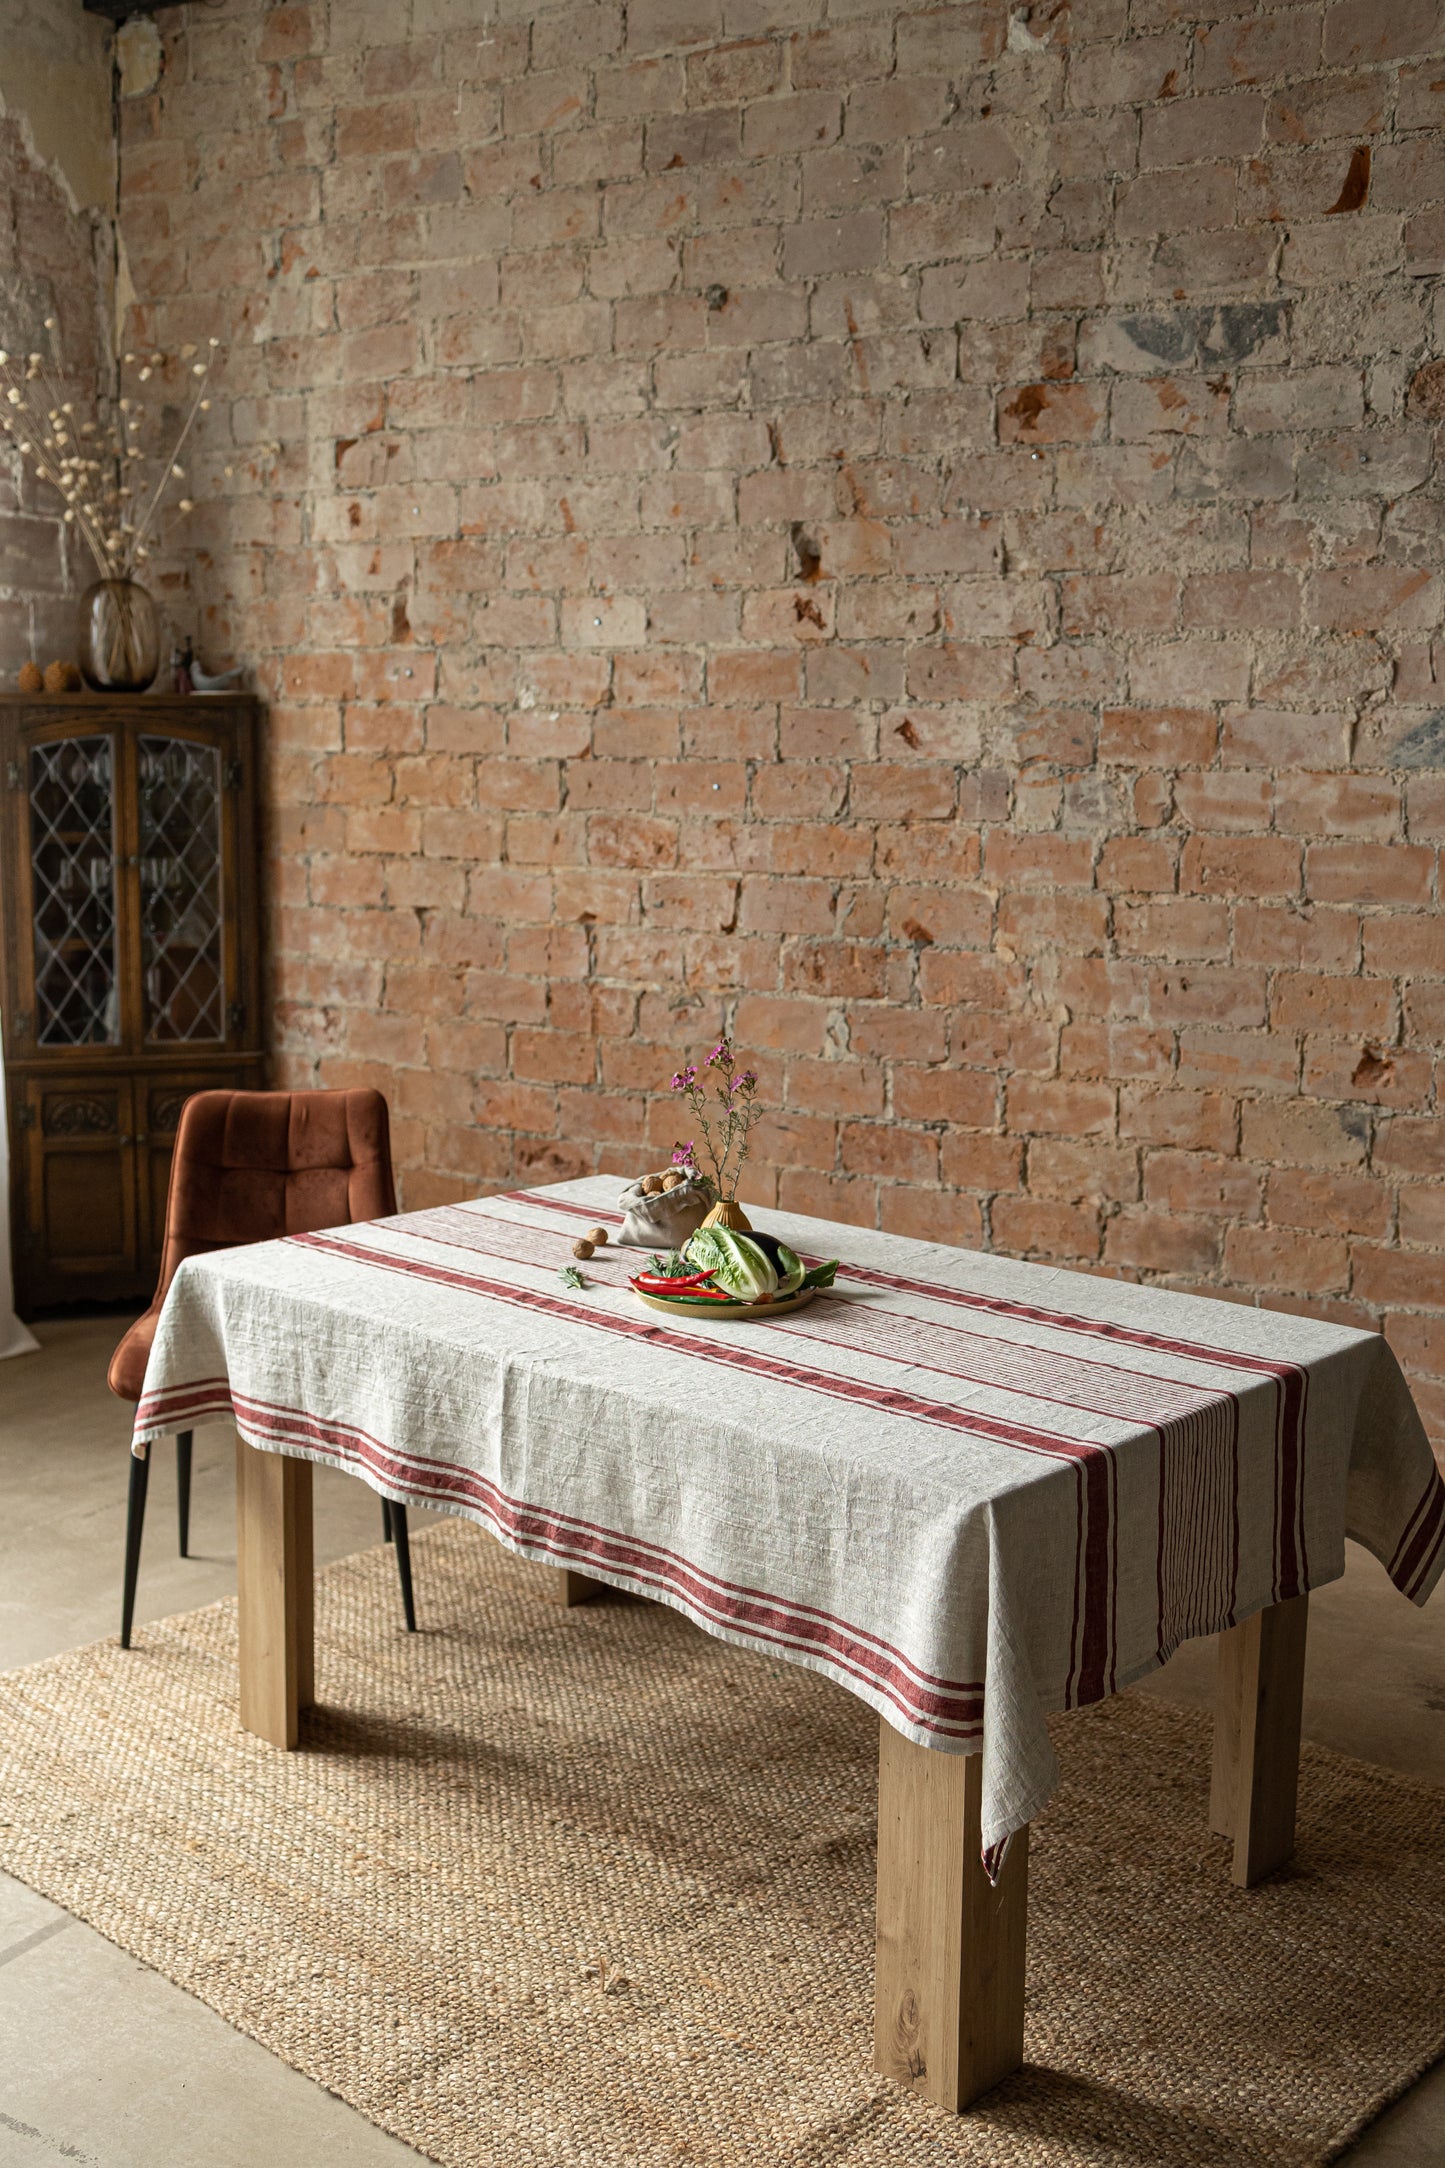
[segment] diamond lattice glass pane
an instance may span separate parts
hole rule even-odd
[[[218,748],[156,735],[138,737],[139,858],[145,1033],[150,1042],[215,1041],[223,1038],[225,1000],[221,922],[220,759]]]
[[[48,1046],[116,1044],[121,1036],[117,974],[113,747],[108,735],[46,741],[30,748],[29,807],[37,1043]]]

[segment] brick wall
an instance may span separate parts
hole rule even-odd
[[[127,103],[124,222],[146,338],[228,336],[228,395],[214,413],[214,490],[175,577],[210,658],[245,656],[269,697],[275,1045],[290,1081],[376,1080],[390,1093],[408,1203],[653,1160],[677,1127],[662,1086],[680,1051],[731,1025],[780,1111],[762,1132],[749,1195],[863,1222],[1388,1325],[1436,1430],[1445,1431],[1445,1137],[1436,1118],[1445,964],[1436,882],[1445,811],[1437,280],[1445,255],[1445,37],[1439,0],[1190,8],[1164,0],[910,8],[850,0],[646,0],[540,8],[462,0],[232,0],[219,12],[163,10],[168,69],[157,96]]]
[[[49,363],[63,372],[67,385],[94,399],[107,349],[102,317],[101,232],[94,212],[77,207],[62,178],[37,155],[22,117],[0,108],[0,347],[12,352],[45,351]],[[34,482],[10,448],[0,443],[0,682],[10,690],[23,661],[73,660],[76,652],[75,594],[97,576],[84,550],[69,547],[55,494]]]

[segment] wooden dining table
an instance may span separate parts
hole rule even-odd
[[[778,1212],[758,1217],[806,1260],[839,1259],[836,1281],[801,1311],[743,1322],[650,1312],[627,1284],[640,1256],[604,1245],[569,1286],[572,1242],[584,1227],[618,1228],[617,1183],[601,1176],[195,1258],[179,1269],[160,1320],[136,1422],[136,1451],[166,1432],[224,1417],[237,1429],[240,1723],[280,1749],[297,1748],[314,1690],[311,1465],[356,1472],[390,1499],[467,1516],[532,1563],[538,1595],[577,1611],[606,1584],[668,1603],[722,1639],[826,1673],[879,1711],[880,1723],[874,2046],[878,2069],[951,2111],[965,2108],[1022,2062],[1029,1826],[1055,1787],[1048,1717],[1100,1701],[1155,1668],[1192,1635],[1220,1636],[1209,1824],[1230,1846],[1222,1871],[1247,1888],[1283,1865],[1293,1850],[1309,1591],[1342,1573],[1347,1534],[1373,1549],[1405,1596],[1423,1603],[1445,1567],[1445,1491],[1398,1365],[1382,1336],[1330,1323],[1032,1265]]]

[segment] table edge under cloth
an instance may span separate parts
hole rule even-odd
[[[233,1405],[229,1377],[214,1377],[171,1389],[146,1387],[138,1404],[132,1451],[143,1456],[152,1441],[175,1430],[229,1418],[249,1445],[315,1464],[345,1467],[386,1497],[474,1521],[516,1555],[555,1567],[563,1567],[673,1607],[715,1638],[741,1648],[798,1664],[827,1676],[863,1700],[898,1731],[929,1749],[958,1753],[988,1752],[988,1723],[963,1737],[907,1721],[900,1709],[863,1682],[843,1676],[826,1654],[791,1646],[770,1645],[758,1635],[703,1611],[673,1584],[602,1558],[564,1531],[565,1511],[508,1500],[535,1529],[523,1534],[487,1505],[381,1479],[370,1467],[345,1463],[333,1448],[277,1438],[247,1421]],[[1360,1541],[1378,1557],[1397,1586],[1417,1604],[1423,1604],[1445,1571],[1445,1490],[1399,1368],[1382,1336],[1335,1327],[1342,1349],[1353,1339],[1373,1346],[1398,1385],[1396,1421],[1415,1427],[1433,1476],[1390,1558],[1370,1536],[1345,1524],[1343,1533]],[[1105,1689],[1067,1702],[1063,1695],[1039,1694],[1042,1713],[1102,1700],[1159,1668],[1182,1642],[1233,1626],[1282,1598],[1268,1594],[1179,1636],[1172,1644],[1115,1674]],[[599,1182],[585,1180],[509,1195],[539,1205],[585,1202],[590,1215],[617,1218],[594,1200]],[[811,1250],[845,1255],[848,1236],[858,1240],[866,1231],[792,1215],[774,1215],[812,1231],[806,1239]],[[183,1300],[196,1275],[219,1270],[237,1253],[221,1251],[187,1262],[178,1274],[166,1302]],[[1007,1829],[984,1827],[984,1852],[991,1871],[997,1871],[1009,1833],[1044,1805],[1047,1793],[1023,1815],[1015,1815]],[[1297,1594],[1338,1579],[1343,1565],[1330,1564],[1327,1570],[1302,1566]],[[1102,1284],[1091,1275],[1027,1266],[1056,1289],[1060,1279],[1096,1288]],[[940,1245],[909,1242],[909,1248],[964,1260],[975,1254]],[[1209,1298],[1177,1297],[1191,1306]],[[355,1225],[337,1234],[357,1235]]]

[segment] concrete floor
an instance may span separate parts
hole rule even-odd
[[[420,2159],[177,1989],[14,1880],[0,1874],[0,2168],[35,2168],[68,2160],[79,2168],[380,2168]],[[124,1321],[102,1318],[42,1324],[43,1352],[0,1364],[0,1670],[114,1634],[118,1623],[129,1412],[105,1391],[105,1366]],[[1338,1749],[1445,1785],[1445,1597],[1421,1614],[1397,1596],[1373,1561],[1353,1549],[1345,1579],[1313,1599],[1306,1724],[1309,1735]],[[137,1621],[194,1608],[235,1588],[230,1434],[215,1428],[196,1437],[191,1559],[176,1556],[173,1451],[156,1449]],[[1374,2126],[1347,2158],[1359,2168],[1445,2168],[1445,2065]],[[316,1530],[318,1563],[376,1543],[380,1535],[377,1501],[360,1483],[317,1469]],[[1213,1647],[1195,1642],[1140,1690],[1177,1702],[1209,1703]]]
[[[0,1875],[0,2168],[201,2168],[400,2168],[421,2158],[92,1930],[7,1876]],[[118,1632],[131,1411],[108,1394],[104,1371],[125,1319],[91,1318],[39,1324],[42,1352],[0,1363],[0,1671]],[[235,1591],[234,1466],[231,1432],[216,1426],[195,1436],[190,1558],[177,1556],[174,1450],[166,1443],[154,1449],[136,1623],[190,1609]],[[318,1467],[314,1490],[317,1563],[373,1546],[381,1537],[378,1499],[360,1483]]]

